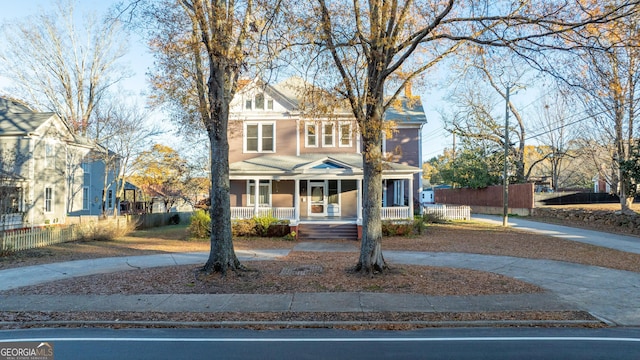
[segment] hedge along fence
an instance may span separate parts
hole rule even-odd
[[[175,224],[189,224],[190,219],[193,214],[192,212],[171,212],[169,213],[151,213],[145,214],[127,215],[128,219],[136,224],[136,229],[145,229]]]

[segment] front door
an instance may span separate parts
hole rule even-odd
[[[322,182],[310,182],[310,200],[309,202],[310,206],[309,212],[311,216],[325,216],[326,214],[327,203],[326,190],[326,185],[324,181]]]

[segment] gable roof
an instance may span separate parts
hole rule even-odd
[[[275,155],[267,155],[236,162],[229,164],[230,176],[236,175],[259,174],[269,175],[292,176],[300,174],[320,173],[362,174],[363,163],[362,154],[354,153],[339,153],[335,154],[303,154],[299,156]],[[411,174],[420,172],[422,170],[412,166],[390,162],[385,162],[385,167],[382,173],[392,173]]]
[[[36,112],[32,110],[25,105],[18,102],[18,101],[0,97],[0,135],[18,135],[27,134],[33,132],[56,114],[52,112]]]

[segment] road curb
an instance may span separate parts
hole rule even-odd
[[[20,328],[37,327],[43,326],[50,327],[114,327],[118,326],[135,327],[152,327],[175,328],[179,327],[190,328],[227,328],[244,327],[315,328],[357,327],[359,326],[380,328],[385,327],[404,327],[408,326],[421,327],[543,327],[588,327],[610,325],[602,321],[594,320],[511,320],[499,321],[480,320],[476,321],[215,321],[199,322],[187,321],[183,322],[177,321],[28,321],[24,322],[14,321],[0,322],[0,327],[15,326]]]

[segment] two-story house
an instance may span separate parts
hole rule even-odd
[[[98,155],[103,149],[87,140],[74,134],[66,123],[55,114],[50,112],[36,112],[20,102],[5,98],[0,98],[0,190],[3,200],[0,204],[0,230],[65,223],[68,215],[102,215],[105,172],[104,164]],[[105,204],[106,209],[116,209],[115,187],[108,188]],[[112,173],[106,176],[113,177]]]
[[[308,84],[294,77],[275,85],[264,85],[257,81],[245,83],[232,102],[229,123],[231,206],[232,218],[246,218],[267,213],[281,219],[288,219],[292,228],[303,238],[324,237],[331,233],[339,237],[356,237],[362,224],[363,170],[362,143],[355,120],[348,108],[326,107],[324,112],[317,110],[323,107],[305,105]],[[411,219],[414,211],[414,199],[418,200],[421,187],[421,128],[427,122],[419,99],[403,97],[385,115],[385,120],[396,124],[382,147],[388,156],[383,172],[383,219]]]

